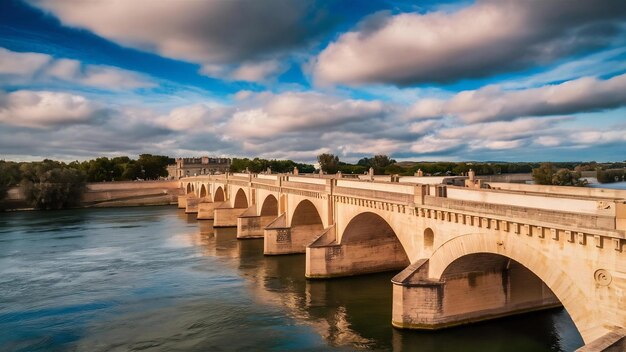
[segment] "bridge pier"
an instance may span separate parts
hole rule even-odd
[[[424,259],[408,267],[392,279],[393,293],[392,323],[395,327],[407,329],[434,330],[561,306],[557,297],[538,277],[520,264],[505,257],[491,254],[477,254],[459,260],[448,268],[440,280],[428,278],[428,260]]]
[[[198,204],[198,212],[197,219],[200,220],[213,220],[214,218],[214,211],[216,207],[220,206],[223,202],[203,202]]]
[[[177,198],[177,203],[178,209],[186,209],[187,201],[186,203],[187,195],[179,195]]]
[[[194,195],[187,195],[186,202],[185,213],[190,214],[199,212],[198,211],[198,205],[200,201],[201,200]]]
[[[214,207],[214,227],[237,227],[237,218],[247,209],[241,208],[234,208],[229,206],[228,202],[224,202]]]
[[[343,244],[338,244],[335,239],[335,227],[331,226],[321,236],[306,248],[306,264],[305,277],[310,278],[328,278],[359,275],[364,274],[397,270],[401,270],[410,264],[400,242],[394,237],[376,237],[368,241]]]
[[[282,214],[264,228],[264,255],[271,255],[297,254],[306,252],[306,247],[312,239],[320,235],[321,231],[316,225],[292,227],[286,226],[286,221],[285,214]]]
[[[255,206],[252,206],[237,218],[237,239],[258,238],[264,238],[264,228],[277,218],[275,217],[277,216],[257,215]]]

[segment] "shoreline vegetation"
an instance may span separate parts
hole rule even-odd
[[[81,207],[86,206],[85,200],[87,195],[93,196],[97,193],[88,189],[88,185],[107,182],[112,184],[122,181],[165,180],[168,176],[167,166],[174,163],[174,159],[167,156],[143,154],[135,160],[126,156],[110,158],[102,157],[81,162],[77,161],[67,163],[46,159],[40,162],[17,162],[0,160],[0,210],[14,209],[11,204],[7,204],[8,190],[19,187],[26,208],[45,210]],[[587,186],[587,177],[596,177],[600,184],[626,181],[626,161],[609,163],[585,162],[555,162],[547,163],[525,162],[416,162],[406,161],[398,162],[386,155],[377,155],[360,159],[354,164],[343,162],[336,155],[325,153],[317,156],[318,165],[323,173],[364,174],[371,169],[375,175],[389,175],[412,176],[420,170],[424,176],[450,176],[467,175],[470,169],[480,176],[511,174],[531,174],[535,185]],[[289,160],[272,160],[257,158],[232,158],[230,172],[254,172],[291,173],[296,167],[302,174],[318,172],[313,164],[300,163]],[[133,193],[130,190],[138,187],[131,184],[128,189],[112,191],[119,192],[118,200],[107,202],[112,206],[142,205],[141,197],[146,195],[149,199],[148,203],[166,204],[174,192],[175,184],[164,186],[157,186]],[[99,192],[111,192],[103,190]]]

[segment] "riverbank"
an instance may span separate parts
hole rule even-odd
[[[166,181],[130,181],[89,183],[81,201],[81,207],[87,208],[96,207],[118,207],[141,206],[166,205],[173,205],[177,204],[177,198],[181,191],[179,187],[179,182],[174,180],[168,180]],[[0,204],[0,209],[9,210],[30,210],[20,187],[15,187],[10,189],[6,198]]]

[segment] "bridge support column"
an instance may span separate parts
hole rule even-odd
[[[224,202],[214,208],[214,227],[237,227],[237,218],[247,209],[241,208],[232,208],[228,206],[228,202]]]
[[[222,202],[203,202],[198,204],[198,212],[197,219],[200,220],[213,220],[214,218],[214,211],[216,207],[222,204]]]
[[[394,238],[382,238],[366,242],[343,244],[336,244],[334,233],[335,229],[333,226],[326,229],[323,234],[306,248],[306,264],[305,277],[310,278],[327,278],[348,276],[396,270],[401,270],[407,266],[409,262],[399,241]]]
[[[256,215],[256,206],[250,206],[237,220],[237,239],[256,238],[264,238],[264,228],[277,218],[274,216],[264,216]]]
[[[504,257],[490,258],[486,255],[473,258],[481,263],[467,261],[456,266],[450,274],[441,280],[428,279],[428,260],[422,260],[408,267],[392,279],[393,289],[392,325],[399,328],[413,329],[434,330],[533,311],[561,306],[560,302],[548,287],[530,271],[519,264]],[[477,270],[481,265],[484,269]]]
[[[264,228],[264,255],[277,255],[290,254],[305,253],[308,242],[307,237],[302,235],[302,231],[307,232],[307,227],[301,227],[297,229],[300,232],[294,233],[292,228],[286,226],[286,221],[285,214],[282,214]]]
[[[194,195],[188,195],[186,199],[186,202],[185,213],[189,214],[198,212],[198,205],[200,201],[201,200]]]
[[[177,199],[178,208],[181,209],[186,209],[187,203],[187,195],[179,195]]]

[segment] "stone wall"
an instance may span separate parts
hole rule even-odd
[[[182,193],[179,182],[173,181],[133,181],[129,182],[111,182],[91,183],[87,184],[87,188],[82,198],[82,205],[85,207],[116,207],[150,205],[164,205],[177,204],[177,197]],[[0,202],[0,209],[20,209],[29,207],[25,201],[25,197],[20,187],[13,187],[9,191],[6,199]]]
[[[163,205],[176,204],[178,195],[183,191],[179,187],[179,182],[173,181],[133,181],[129,182],[114,182],[92,183],[87,185],[87,191],[84,193],[82,201],[85,207],[107,207],[130,206],[153,205]]]

